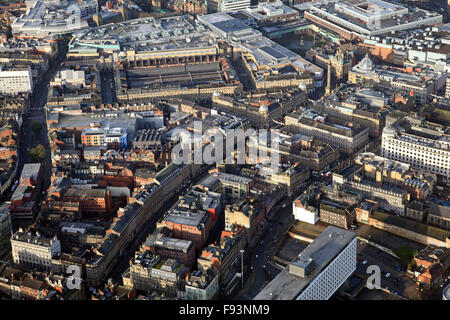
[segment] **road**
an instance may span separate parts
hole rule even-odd
[[[275,208],[275,214],[271,215],[272,218],[254,248],[251,252],[250,265],[248,272],[253,274],[252,277],[247,277],[244,288],[251,287],[251,289],[242,294],[238,294],[237,298],[243,300],[250,300],[254,298],[268,282],[270,282],[281,270],[270,262],[271,258],[267,256],[267,250],[272,244],[273,246],[275,240],[281,241],[292,217],[292,211],[291,200],[289,199],[284,201],[288,204],[284,207]]]
[[[30,108],[27,113],[23,116],[23,123],[21,129],[21,135],[19,149],[19,167],[17,179],[19,178],[24,164],[33,163],[29,153],[32,148],[40,144],[44,146],[46,154],[42,161],[41,184],[38,189],[37,195],[35,201],[40,203],[43,197],[41,191],[46,189],[50,186],[51,166],[51,158],[45,112],[45,106],[47,101],[48,89],[48,84],[59,68],[60,63],[64,60],[66,51],[65,52],[64,45],[60,44],[60,52],[55,61],[51,63],[51,67],[42,76],[40,80],[35,85],[30,101]],[[32,123],[37,123],[41,124],[42,128],[38,134],[32,131]],[[25,227],[34,221],[19,222],[13,221],[13,226],[16,227],[20,226]]]
[[[106,71],[106,70],[100,72],[101,84],[101,91],[102,103],[105,104],[112,104],[117,102],[116,94],[115,92],[114,85],[115,87],[114,80],[114,76],[112,71]]]

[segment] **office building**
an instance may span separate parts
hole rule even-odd
[[[251,1],[249,0],[212,0],[207,2],[208,13],[209,12],[220,12],[237,11],[246,9],[250,7]]]
[[[253,300],[328,300],[352,274],[356,269],[356,234],[333,226],[329,226],[310,244],[261,291]]]
[[[442,177],[448,181],[450,178],[450,128],[418,119],[407,118],[396,122],[390,126],[385,127],[383,131],[381,151],[383,157],[410,164],[412,168],[426,172],[430,172]]]
[[[305,18],[322,27],[338,34],[342,37],[346,39],[364,38],[370,36],[380,36],[392,32],[418,28],[422,26],[433,26],[442,23],[443,16],[433,12],[422,10],[416,7],[409,9],[398,4],[379,0],[363,0],[359,1],[347,0],[341,1],[331,0],[320,1],[312,2],[304,13]]]
[[[13,95],[26,92],[31,93],[33,89],[33,79],[30,67],[24,68],[6,67],[0,65],[0,94]]]

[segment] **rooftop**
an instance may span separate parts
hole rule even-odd
[[[254,299],[257,300],[295,300],[300,294],[325,268],[357,235],[353,232],[347,231],[333,226],[329,226],[310,244],[300,253],[299,257],[293,260],[290,265],[301,267],[310,265],[312,269],[306,276],[300,276],[290,272],[290,267],[287,267],[272,280]]]

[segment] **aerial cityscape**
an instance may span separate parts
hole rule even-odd
[[[0,300],[170,300],[184,303],[196,300],[252,301],[243,314],[269,313],[258,300],[450,300],[450,0],[159,0],[0,0]],[[187,306],[176,311],[181,315],[191,312]],[[190,314],[205,315],[200,308]]]

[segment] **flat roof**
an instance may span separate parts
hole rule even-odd
[[[301,252],[299,256],[290,263],[299,265],[298,264],[306,259],[312,258],[314,264],[314,268],[308,276],[302,277],[289,272],[289,266],[283,269],[253,300],[292,300],[297,298],[300,294],[351,241],[356,237],[356,233],[332,226],[328,226],[318,237]]]

